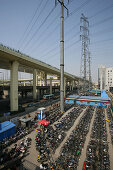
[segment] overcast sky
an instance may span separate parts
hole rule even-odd
[[[54,8],[55,4],[55,0],[0,0],[0,42],[5,45],[20,51],[32,57],[47,63],[60,69],[60,4],[57,4],[56,8]],[[81,50],[82,48],[82,43],[80,40],[80,18],[82,13],[88,18],[89,24],[89,34],[90,42],[89,47],[91,54],[91,66],[92,78],[93,82],[97,82],[98,72],[98,65],[104,65],[107,67],[113,67],[113,0],[70,0],[70,4],[67,4],[67,0],[63,0],[65,4],[69,10],[69,15],[67,18],[67,12],[68,11],[64,10],[64,43],[65,51],[64,49],[65,59],[65,71],[80,77]]]

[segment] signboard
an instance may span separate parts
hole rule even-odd
[[[4,116],[9,116],[10,114],[10,112],[6,112],[8,113],[4,113]]]

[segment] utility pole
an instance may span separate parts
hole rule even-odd
[[[81,60],[81,64],[80,73],[81,79],[82,77],[84,81],[83,90],[86,91],[87,85],[86,81],[87,79],[87,68],[88,54],[89,50],[88,46],[89,42],[89,28],[88,30],[89,24],[88,19],[83,15],[85,14],[82,14],[81,19],[82,26],[80,26],[80,30],[82,34],[81,33],[80,37],[82,41],[82,45]]]
[[[65,112],[64,111],[64,8],[66,8],[67,12],[67,16],[68,14],[68,10],[64,4],[63,0],[60,1],[60,0],[57,1],[61,4],[61,32],[60,37],[61,35],[60,40],[60,103],[61,113]],[[57,0],[55,2],[56,5]],[[68,1],[69,3],[69,0]]]

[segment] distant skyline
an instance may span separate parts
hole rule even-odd
[[[55,9],[55,1],[53,0],[16,0],[1,0],[0,3],[0,43],[15,49],[29,56],[47,63],[60,69],[60,4],[58,3]],[[107,67],[113,67],[113,5],[113,0],[82,0],[78,1],[74,0],[70,0],[69,5],[67,0],[63,0],[65,4],[69,10],[69,16],[67,17],[65,8],[64,11],[64,58],[65,64],[63,69],[67,72],[80,77],[81,50],[82,46],[80,39],[80,18],[82,13],[88,18],[89,24],[89,33],[90,43],[89,47],[91,55],[91,65],[92,81],[97,83],[98,72],[98,68],[101,64]]]

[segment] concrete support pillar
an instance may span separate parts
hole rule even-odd
[[[43,78],[43,86],[47,86],[47,75],[48,74],[44,73]]]
[[[40,100],[40,89],[37,89],[37,92],[38,100]]]
[[[66,78],[64,76],[64,97],[66,97]]]
[[[18,111],[18,67],[19,63],[16,61],[14,61],[11,65],[11,72],[10,76],[11,74],[10,79],[10,110],[13,111]]]
[[[34,69],[33,74],[33,99],[36,100],[37,96],[37,92],[36,88],[37,82],[37,73],[36,69]]]
[[[27,98],[27,92],[25,92],[25,98]]]
[[[72,86],[70,81],[69,83],[70,91],[72,91]]]
[[[24,86],[26,86],[26,82],[24,80]]]
[[[72,82],[72,92],[74,88],[74,79]]]
[[[52,77],[50,77],[50,94],[52,94]]]
[[[23,99],[24,95],[23,91],[22,90],[21,95]]]
[[[42,86],[42,72],[40,72],[40,86]]]
[[[36,84],[38,87],[38,73],[36,77],[37,81],[37,84]]]

